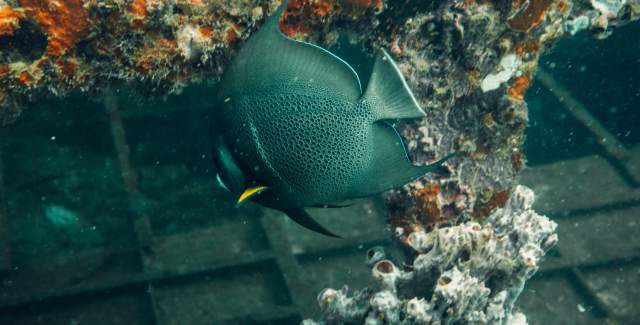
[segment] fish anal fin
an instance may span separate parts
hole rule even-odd
[[[337,238],[341,238],[341,237],[328,230],[313,219],[304,209],[300,208],[295,208],[284,211],[290,219],[302,226],[308,229],[324,235]]]
[[[380,49],[380,53],[376,59],[370,79],[363,97],[363,100],[369,103],[374,111],[377,120],[390,119],[399,119],[420,118],[426,115],[412,93],[399,69],[391,57],[384,49]]]

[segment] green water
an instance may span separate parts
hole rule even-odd
[[[0,271],[0,324],[173,324],[261,323],[285,324],[298,322],[302,316],[319,316],[314,295],[324,287],[340,288],[346,282],[357,288],[372,284],[363,256],[369,247],[379,244],[391,247],[384,232],[384,216],[378,197],[350,209],[344,214],[367,215],[367,220],[336,215],[328,217],[343,222],[344,229],[358,229],[361,245],[327,244],[326,239],[301,231],[289,239],[296,256],[283,255],[279,240],[283,235],[261,218],[271,218],[285,229],[296,226],[276,218],[251,205],[235,209],[233,197],[215,185],[215,174],[209,157],[208,112],[213,85],[196,85],[166,99],[139,100],[134,92],[116,92],[132,164],[137,172],[135,190],[124,186],[109,115],[100,99],[90,100],[78,93],[65,99],[36,102],[12,128],[0,130],[1,148],[8,216],[6,225],[9,236],[0,243],[9,247],[11,260],[0,261],[8,269]],[[588,180],[597,174],[581,174],[574,186],[586,188],[595,183],[613,187],[598,188],[603,197],[624,187],[625,196],[595,204],[591,210],[576,208],[565,215],[549,212],[561,224],[560,235],[577,236],[570,230],[585,222],[586,236],[634,229],[639,205],[632,178],[638,173],[633,164],[613,158],[596,142],[595,135],[564,108],[561,100],[535,81],[526,97],[531,112],[525,149],[529,165],[536,168],[567,161],[579,161],[573,167],[592,163],[589,157],[605,157],[612,181],[605,183]],[[630,153],[638,155],[640,111],[640,42],[634,41],[640,33],[639,23],[621,28],[606,40],[597,41],[585,33],[561,42],[539,61]],[[534,324],[600,323],[614,319],[614,324],[633,323],[640,275],[637,240],[620,235],[621,244],[612,243],[610,251],[593,251],[593,255],[581,254],[583,259],[556,269],[544,270],[531,281],[518,305]],[[550,261],[574,255],[570,243],[550,252]],[[291,272],[305,274],[304,281],[294,282]],[[632,216],[617,224],[618,216]],[[297,270],[289,269],[294,259]],[[366,63],[356,69],[368,70]],[[552,183],[541,179],[536,184]]]

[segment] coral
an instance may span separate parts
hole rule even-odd
[[[261,24],[277,5],[278,1],[254,0],[221,1],[215,0],[174,1],[160,0],[104,1],[86,0],[1,0],[0,5],[0,48],[4,55],[0,57],[0,118],[3,124],[13,121],[30,100],[47,94],[64,95],[74,90],[95,92],[122,83],[132,83],[144,94],[162,95],[177,92],[190,83],[219,78],[230,57]],[[401,2],[374,0],[291,0],[281,23],[282,30],[290,36],[327,46],[336,42],[339,33],[346,33],[353,42],[364,42],[371,51],[378,46],[387,47],[398,59],[413,88],[421,88],[420,101],[427,107],[439,107],[441,111],[479,99],[473,92],[482,80],[493,74],[501,74],[499,61],[515,53],[517,60],[515,75],[504,81],[512,98],[518,100],[526,89],[524,75],[533,76],[536,59],[543,46],[565,33],[573,33],[581,29],[593,29],[606,36],[609,28],[637,18],[640,11],[638,1],[564,0],[546,0],[499,2],[456,0],[428,3],[412,0]],[[448,150],[456,144],[475,148],[474,157],[480,157],[494,148],[488,143],[471,143],[467,136],[458,135],[447,144],[432,143]],[[511,125],[517,125],[524,105],[514,105]],[[495,122],[494,132],[506,131],[497,114],[492,114]],[[429,158],[440,153],[426,150]],[[501,104],[495,110],[504,111],[507,104]],[[486,94],[487,98],[498,99],[494,94]]]
[[[513,310],[514,303],[523,289],[525,283],[536,271],[543,256],[558,241],[555,232],[556,224],[545,217],[537,214],[531,209],[535,195],[529,188],[517,186],[505,206],[494,211],[483,225],[471,221],[455,226],[437,229],[430,232],[419,231],[411,234],[407,241],[416,254],[410,265],[402,270],[388,259],[379,260],[373,265],[372,276],[380,282],[377,291],[365,289],[350,295],[346,287],[340,290],[326,289],[318,295],[318,301],[323,312],[322,323],[327,324],[357,323],[364,324],[526,324],[525,316]],[[318,324],[308,319],[304,324]]]
[[[525,2],[525,8],[523,9],[514,16],[508,20],[509,26],[515,30],[523,32],[529,31],[533,28],[541,24],[545,17],[546,13],[550,8],[554,1],[555,0],[533,0]]]
[[[603,36],[608,34],[596,21],[604,12],[590,1],[532,0],[497,3],[470,1],[436,2],[420,6],[414,4],[414,11],[400,23],[386,23],[386,34],[379,37],[391,48],[416,96],[427,113],[427,117],[419,122],[400,124],[398,128],[406,139],[410,154],[416,164],[428,163],[453,151],[465,152],[467,157],[451,159],[441,171],[386,194],[389,205],[389,223],[397,238],[405,244],[410,232],[429,230],[436,224],[457,224],[470,220],[481,221],[506,203],[509,193],[516,184],[518,173],[525,167],[526,159],[521,150],[524,128],[529,118],[524,97],[535,73],[541,51],[560,37],[575,33],[576,28],[593,30]],[[615,2],[607,11],[608,22],[624,23],[638,18],[640,3],[636,1]],[[403,10],[388,2],[385,12]],[[580,18],[586,16],[591,17],[586,27]]]
[[[511,79],[518,69],[521,64],[518,60],[515,54],[508,54],[503,57],[500,62],[500,67],[498,72],[489,74],[482,80],[481,85],[481,90],[485,92],[497,89],[499,88],[501,84]]]
[[[517,77],[514,81],[513,85],[508,89],[508,94],[513,98],[520,101],[524,100],[524,96],[527,89],[531,81],[531,77],[528,75],[522,75],[524,76]]]
[[[28,16],[32,17],[38,22],[40,27],[48,36],[47,54],[53,56],[62,56],[75,46],[88,32],[88,13],[81,0],[23,0],[20,2]]]
[[[0,8],[0,36],[13,36],[14,32],[19,26],[19,21],[25,17],[23,12],[9,7]]]
[[[304,36],[313,30],[321,29],[326,26],[327,18],[332,16],[339,19],[341,15],[355,20],[371,12],[378,14],[383,10],[384,6],[382,0],[291,0],[288,4],[288,10],[285,12],[281,26],[282,31],[290,37]]]

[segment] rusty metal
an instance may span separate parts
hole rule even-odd
[[[146,200],[139,188],[138,177],[131,161],[130,152],[130,148],[126,139],[126,133],[118,105],[117,99],[111,91],[106,91],[104,99],[105,107],[109,116],[110,126],[116,152],[121,174],[129,200],[131,208],[135,211],[133,224],[143,268],[148,268],[149,264],[149,257],[152,253],[153,235],[149,216],[147,215],[145,204]],[[152,281],[147,281],[147,287],[146,294],[152,307],[154,323],[158,323],[158,317],[157,304],[154,292]]]
[[[104,99],[104,104],[108,114],[114,145],[122,177],[131,206],[136,214],[133,223],[138,242],[141,248],[141,252],[143,257],[147,254],[152,241],[152,231],[149,217],[146,212],[144,206],[145,199],[139,189],[138,178],[137,174],[132,164],[130,156],[130,148],[126,139],[126,133],[120,112],[116,97],[112,92],[106,92]]]

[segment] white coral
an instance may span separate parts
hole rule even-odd
[[[498,89],[502,83],[508,81],[511,77],[515,75],[519,68],[522,63],[515,54],[508,54],[503,57],[500,62],[499,67],[499,71],[489,74],[482,80],[481,84],[481,88],[483,92],[487,92],[493,90]]]
[[[428,233],[422,231],[409,234],[407,242],[418,254],[413,263],[411,271],[401,271],[389,260],[378,261],[373,268],[373,275],[381,282],[381,291],[371,294],[366,291],[359,292],[353,297],[346,297],[346,291],[325,290],[319,299],[324,311],[324,319],[337,322],[352,322],[370,324],[451,324],[455,323],[476,324],[526,324],[526,316],[512,312],[513,306],[525,283],[535,272],[544,253],[557,242],[556,224],[545,217],[539,215],[532,210],[534,196],[531,190],[523,186],[517,186],[504,208],[498,209],[489,217],[484,225],[474,222],[468,222],[452,227],[436,229]]]

